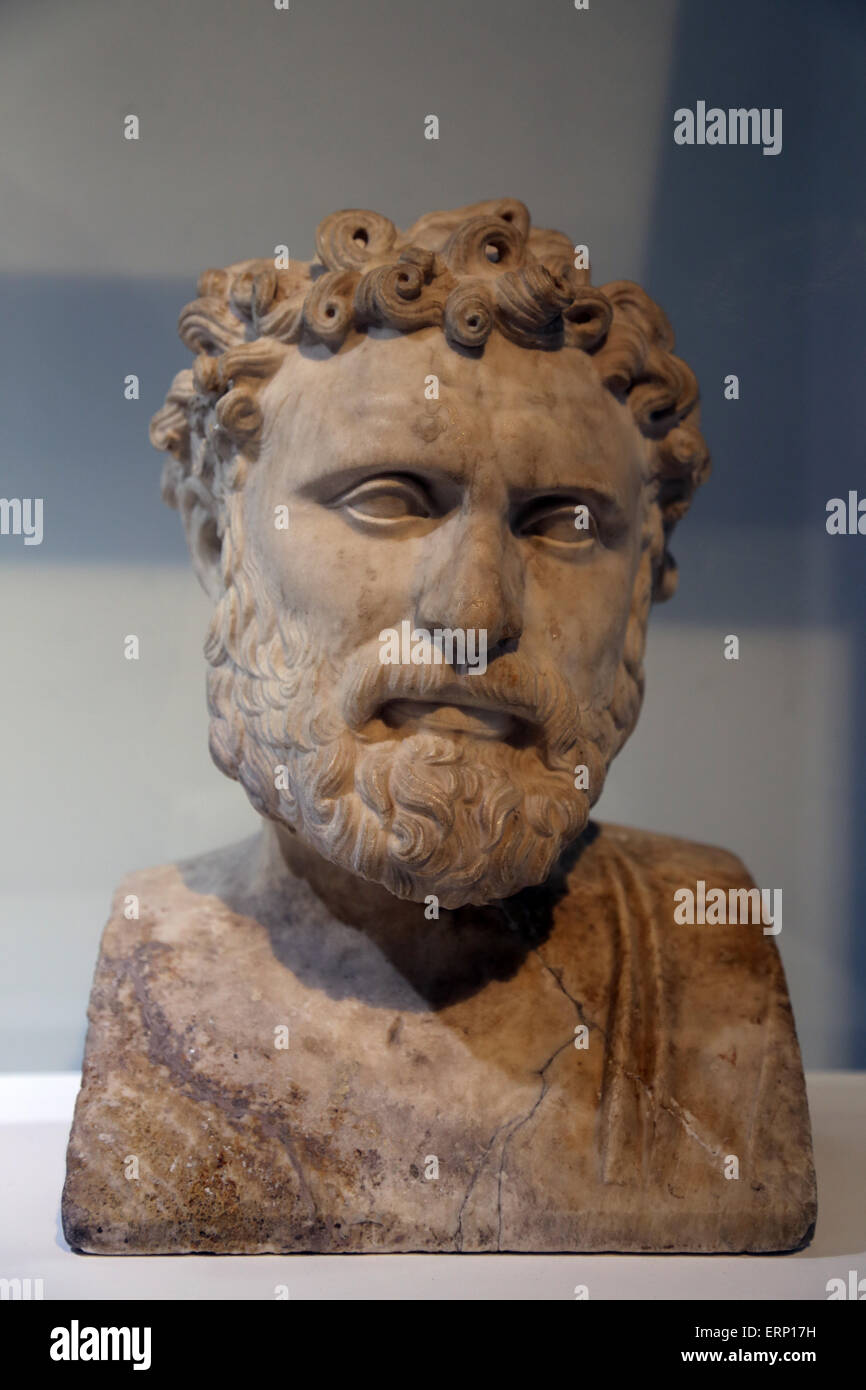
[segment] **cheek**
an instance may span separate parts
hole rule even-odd
[[[547,652],[561,674],[579,699],[594,702],[609,699],[621,659],[630,612],[634,578],[632,556],[616,556],[602,566],[566,568],[540,595],[543,612],[541,627]]]
[[[270,602],[308,624],[333,658],[353,651],[360,645],[376,640],[383,627],[396,626],[409,612],[411,568],[408,542],[398,551],[393,542],[357,535],[339,516],[306,499],[291,499],[287,530],[274,526],[274,500],[262,489],[250,497],[247,550],[259,573]]]

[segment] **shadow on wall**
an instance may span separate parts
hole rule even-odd
[[[866,484],[859,439],[862,353],[866,327],[866,196],[861,163],[866,104],[862,75],[866,53],[866,14],[855,0],[818,5],[801,0],[755,6],[752,0],[731,0],[723,6],[680,4],[666,120],[670,123],[657,176],[645,274],[646,287],[665,307],[676,327],[678,348],[696,371],[703,390],[703,424],[716,471],[673,546],[686,577],[671,607],[671,620],[712,617],[734,632],[754,621],[818,625],[844,630],[850,639],[853,683],[850,706],[857,711],[866,682],[866,536],[828,536],[826,502]],[[863,829],[866,806],[866,729],[861,721],[851,729],[848,823],[850,829],[847,939],[852,992],[850,1066],[866,1067],[866,938],[858,921],[866,887]],[[708,107],[782,108],[782,150],[774,157],[757,146],[678,146],[673,139],[675,110]],[[780,533],[771,556],[739,555],[745,526]],[[723,574],[701,565],[705,539],[724,530],[731,565]],[[739,376],[739,400],[725,400],[723,381],[730,373]],[[814,835],[823,833],[817,814]]]

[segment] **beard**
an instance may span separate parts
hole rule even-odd
[[[608,764],[635,724],[642,693],[640,662],[629,659],[635,611],[609,701],[603,707],[583,708],[554,668],[538,670],[515,652],[500,656],[481,674],[460,678],[447,666],[382,665],[377,639],[359,647],[339,669],[304,622],[264,606],[261,579],[246,570],[235,542],[223,556],[226,590],[217,607],[206,645],[211,754],[219,769],[240,782],[257,812],[294,831],[325,859],[389,890],[395,896],[420,902],[432,894],[445,909],[500,900],[546,880],[564,848],[581,834],[603,785]],[[462,693],[466,703],[508,712],[527,737],[514,742],[425,727],[411,732],[390,728],[379,716],[390,701],[453,702]],[[575,770],[587,767],[587,789],[575,788]]]

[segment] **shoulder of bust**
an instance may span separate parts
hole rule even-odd
[[[718,847],[673,836],[602,822],[597,824],[597,834],[589,850],[600,856],[621,854],[631,861],[635,866],[660,882],[681,884],[701,878],[720,887],[748,887],[753,885],[752,876],[740,858],[732,852]]]
[[[726,850],[676,837],[608,824],[599,824],[594,836],[569,873],[569,898],[578,914],[602,914],[635,940],[635,949],[642,953],[650,939],[661,960],[676,964],[684,980],[706,970],[740,969],[781,975],[775,934],[764,931],[763,904],[753,877],[738,856]],[[706,912],[707,903],[724,903],[710,914]]]

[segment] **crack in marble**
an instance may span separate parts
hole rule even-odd
[[[547,1070],[556,1058],[567,1048],[573,1045],[573,1034],[554,1051],[544,1064],[535,1074],[540,1077],[542,1084],[540,1093],[532,1107],[524,1117],[516,1121],[512,1122],[513,1126],[503,1144],[497,1179],[497,1250],[502,1251],[502,1190],[503,1172],[508,1148],[516,1133],[532,1119],[548,1091]]]
[[[463,1246],[463,1233],[462,1226],[465,1209],[486,1162],[499,1136],[514,1121],[510,1118],[498,1126],[485,1148],[479,1161],[476,1166],[469,1184],[459,1209],[457,1225],[454,1236],[455,1248],[462,1253]]]
[[[607,1044],[607,1031],[598,1023],[586,1018],[583,1006],[566,988],[559,973],[545,960],[540,951],[536,948],[534,952],[545,970],[549,973],[559,989],[572,1004],[577,1012],[580,1023],[589,1029],[593,1029],[599,1032]]]

